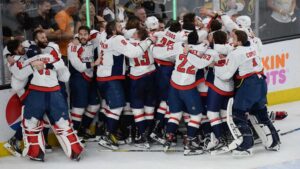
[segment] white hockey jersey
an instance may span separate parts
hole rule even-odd
[[[101,33],[99,31],[95,30],[91,30],[90,33],[89,39],[88,39],[92,44],[94,47],[95,50],[97,48],[99,44],[99,40],[98,35],[99,37]],[[78,34],[76,34],[75,33],[74,38],[78,38]]]
[[[91,81],[93,77],[93,73],[94,69],[95,68],[91,67],[91,62],[95,61],[94,60],[94,45],[90,42],[89,42],[85,45],[77,45],[77,46],[72,43],[69,44],[68,49],[68,58],[70,62],[70,70],[71,74],[75,74],[78,73],[82,75],[85,80],[90,81]]]
[[[100,42],[100,46],[98,51],[99,53],[99,57],[101,57],[101,62],[99,66],[98,64],[97,71],[97,81],[101,81],[120,80],[125,79],[125,55],[129,58],[134,58],[139,56],[143,56],[144,53],[151,44],[152,42],[149,40],[142,41],[138,46],[134,46],[123,37],[124,36],[119,35],[115,35],[117,36],[113,36],[108,39],[102,39]]]
[[[221,79],[226,80],[228,80],[233,77],[237,70],[238,72],[237,79],[243,79],[248,77],[254,74],[262,74],[263,72],[263,66],[260,56],[259,58],[257,47],[254,45],[250,46],[239,46],[227,56],[227,60],[225,65],[219,66],[215,66],[215,75]]]
[[[30,83],[29,88],[29,89],[34,90],[46,92],[48,92],[60,90],[60,87],[58,81],[58,76],[57,71],[61,70],[66,68],[63,61],[55,54],[50,54],[46,53],[48,54],[42,54],[34,56],[34,57],[27,60],[24,62],[38,60],[42,61],[46,64],[49,63],[53,64],[54,68],[52,69],[46,69],[46,68],[39,71],[35,69],[33,73],[33,77]]]
[[[70,73],[67,66],[64,65],[66,64],[61,64],[59,65],[63,67],[57,68],[56,69],[58,77],[58,80],[62,82],[68,82],[70,77]],[[48,46],[44,49],[41,50],[43,54],[51,53],[50,54],[54,56],[56,59],[57,55],[60,59],[61,57],[61,55],[59,47],[56,43],[50,42],[49,42]]]
[[[171,85],[175,88],[179,90],[188,90],[197,87],[198,83],[204,82],[204,73],[202,69],[211,64],[213,60],[212,57],[204,54],[207,49],[207,44],[194,45],[190,45],[191,49],[188,54],[184,54],[184,47],[182,43],[175,43],[175,44],[162,47],[153,46],[151,49],[154,57],[160,58],[169,57],[175,57],[175,68],[172,73],[171,80]]]
[[[13,90],[13,92],[14,90],[22,101],[25,97],[25,86],[26,86],[28,82],[28,78],[33,72],[33,68],[29,65],[25,67],[22,67],[22,63],[27,59],[26,55],[21,56],[19,55],[15,55],[11,57],[13,57],[15,61],[15,63],[11,65],[9,64],[7,64],[9,70],[12,74],[11,79],[11,86]]]
[[[225,96],[231,96],[235,93],[233,93],[234,87],[234,83],[232,78],[228,80],[223,80],[216,76],[215,75],[214,67],[209,67],[207,76],[206,81],[207,86],[208,86],[213,90],[219,94]],[[215,65],[216,66],[221,66],[225,64],[227,55],[234,49],[234,47],[228,44],[224,45],[219,44],[215,44],[214,46],[214,50],[212,51],[216,52],[214,59]]]
[[[148,49],[143,55],[135,58],[129,58],[129,64],[130,68],[129,75],[130,78],[135,80],[140,78],[144,75],[148,74],[155,71],[156,69],[155,65],[154,64],[154,60],[153,56],[149,54]],[[134,46],[138,46],[140,42],[141,41],[130,39],[130,43],[134,45]]]
[[[44,54],[49,54],[53,56],[55,58],[57,58],[61,59],[61,54],[59,48],[59,47],[56,43],[50,42],[46,48],[42,49],[41,48],[41,53]],[[62,82],[68,82],[70,75],[70,73],[68,69],[65,65],[55,63],[54,67],[55,66],[61,66],[57,68],[56,69],[58,77],[58,80]],[[23,63],[26,65],[30,64],[30,62],[34,61],[34,60],[39,57],[32,57],[34,58],[29,58]],[[33,42],[31,42],[30,45],[35,45],[35,43]],[[28,48],[30,47],[29,45]]]
[[[164,31],[154,33],[154,37],[155,35],[158,39],[156,45],[159,46],[164,46],[172,44],[178,42],[185,42],[186,40],[186,36],[185,38],[184,32],[172,32],[168,29],[167,29]],[[156,58],[155,60],[158,65],[170,66],[174,66],[174,62],[175,62],[174,58],[170,57],[169,58],[165,58],[159,59]]]

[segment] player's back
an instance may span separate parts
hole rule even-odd
[[[239,46],[229,55],[233,55],[229,57],[235,57],[236,63],[238,64],[238,68],[239,76],[243,77],[253,73],[261,72],[263,69],[263,67],[261,59],[260,59],[258,51],[256,47],[256,46],[251,45],[253,46]]]
[[[164,45],[168,45],[178,42],[183,42],[184,40],[184,33],[179,31],[180,32],[173,32],[168,29],[166,29],[163,33],[162,31],[160,36],[158,36],[158,44]]]
[[[125,58],[123,54],[119,52],[117,48],[122,48],[122,46],[127,45],[128,41],[125,41],[125,38],[119,35],[115,36],[110,37],[112,38],[102,40],[100,43],[100,52],[99,57],[101,57],[101,62],[97,69],[97,76],[100,77],[119,76],[124,76],[125,70]],[[118,45],[120,40],[122,45],[121,46]]]
[[[140,76],[155,70],[154,59],[152,56],[153,55],[150,55],[148,50],[146,50],[143,55],[144,56],[138,56],[135,58],[129,58],[130,74],[130,75],[135,76]],[[130,43],[134,45],[134,46],[138,46],[140,42],[140,41],[132,39],[130,39]]]
[[[181,43],[175,43],[174,48],[178,49],[183,51],[180,54],[176,55],[175,68],[172,73],[172,75],[171,79],[172,79],[171,83],[174,87],[174,82],[176,85],[183,86],[188,86],[193,85],[200,80],[204,80],[204,74],[203,70],[201,71],[197,71],[199,70],[196,66],[195,68],[195,63],[189,61],[188,56],[189,55],[184,54],[184,48]],[[195,55],[200,55],[206,51],[207,47],[203,44],[198,44],[200,45],[189,45],[190,51],[194,56],[192,57],[199,57]],[[203,57],[207,57],[204,54]],[[186,87],[182,87],[183,90]],[[189,86],[188,88],[185,89],[189,89]]]

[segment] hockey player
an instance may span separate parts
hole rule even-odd
[[[190,115],[190,119],[188,123],[187,130],[187,139],[184,144],[184,155],[202,154],[203,150],[199,147],[198,142],[196,138],[196,134],[199,128],[200,123],[203,110],[203,106],[201,104],[201,98],[197,90],[197,85],[202,82],[204,82],[204,73],[202,69],[212,63],[212,57],[208,55],[204,54],[207,50],[208,44],[198,44],[198,36],[196,31],[194,31],[188,35],[188,42],[190,50],[188,54],[186,51],[187,46],[183,46],[183,43],[177,43],[163,47],[152,47],[154,57],[160,58],[167,57],[175,57],[175,68],[172,73],[171,82],[170,80],[171,86],[169,90],[169,103],[171,115],[167,125],[167,131],[166,129],[167,137],[167,141],[164,145],[165,152],[169,149],[174,136],[182,116],[182,112],[187,110]]]
[[[216,149],[220,148],[226,144],[226,139],[225,135],[227,130],[226,115],[227,104],[230,97],[232,97],[234,93],[234,83],[232,79],[227,80],[223,80],[214,75],[214,67],[208,67],[208,74],[206,79],[206,83],[209,87],[208,91],[207,104],[207,115],[211,125],[213,131],[213,135],[210,140],[210,141],[206,146],[206,150]],[[218,52],[218,57],[214,58],[215,65],[222,64],[226,61],[226,56],[233,50],[233,46],[227,44],[227,34],[222,31],[215,31],[212,35],[214,40],[211,42],[211,46],[214,51]]]
[[[232,130],[237,130],[241,135],[235,137],[234,146],[230,148],[235,148],[233,155],[252,155],[253,139],[251,130],[248,124],[247,112],[249,112],[249,117],[253,118],[258,124],[258,128],[255,129],[262,138],[265,147],[269,150],[279,150],[280,140],[278,133],[270,120],[267,113],[267,109],[266,105],[267,101],[266,97],[267,91],[267,86],[263,72],[263,66],[260,58],[258,54],[258,50],[256,45],[251,45],[248,39],[248,35],[243,31],[236,30],[233,35],[233,43],[236,49],[227,56],[226,64],[220,65],[215,65],[215,75],[221,79],[226,80],[230,79],[237,72],[236,78],[241,81],[237,89],[234,97],[234,101],[232,109],[233,124],[229,124]]]
[[[86,139],[90,138],[86,132],[93,120],[100,107],[100,103],[96,84],[94,76],[94,71],[96,66],[100,64],[100,59],[94,61],[94,47],[91,41],[89,41],[90,37],[90,29],[85,26],[81,26],[78,31],[78,37],[80,44],[76,45],[72,43],[69,44],[68,49],[68,58],[70,62],[69,68],[71,73],[70,82],[71,104],[72,109],[71,114],[73,125],[74,130],[78,130],[78,136]]]
[[[20,98],[21,103],[24,103],[24,101],[29,92],[28,87],[29,81],[31,80],[30,76],[33,71],[29,64],[25,66],[24,63],[29,58],[25,53],[31,45],[35,44],[35,42],[27,40],[21,43],[20,41],[16,40],[11,40],[8,44],[4,51],[7,57],[8,65],[9,69],[12,74],[11,80],[11,84],[12,88]],[[8,150],[12,152],[13,155],[20,156],[20,148],[15,144],[19,142],[18,140],[22,140],[22,130],[21,126],[17,128],[15,136],[10,139],[7,144],[4,145]],[[45,144],[46,142],[45,148],[46,152],[52,152],[52,147],[48,143],[47,137],[49,128],[47,124],[43,131],[45,138]],[[61,70],[58,72],[59,76],[58,77],[60,81],[66,82],[69,79],[68,72],[69,71]],[[31,66],[42,66],[45,64],[40,61],[35,61],[31,63],[30,62]]]
[[[130,68],[129,72],[130,82],[130,105],[132,109],[132,114],[133,112],[135,122],[138,128],[138,138],[136,138],[135,143],[136,146],[144,148],[150,148],[148,140],[148,136],[146,130],[150,131],[149,130],[152,124],[153,119],[156,100],[155,83],[155,74],[156,68],[154,64],[154,60],[152,56],[148,52],[148,50],[146,50],[142,57],[132,58],[129,59],[129,64]],[[140,28],[134,32],[132,38],[129,42],[135,46],[139,45],[139,43],[147,38],[148,34],[147,30]]]
[[[100,137],[99,144],[105,147],[112,149],[118,149],[117,141],[114,135],[116,131],[116,129],[120,115],[125,105],[125,101],[124,90],[122,84],[125,77],[125,60],[124,56],[131,58],[142,56],[147,49],[156,39],[152,37],[148,38],[144,41],[141,42],[138,46],[134,46],[127,41],[122,35],[122,28],[119,22],[111,22],[106,25],[106,38],[103,38],[104,40],[100,42],[99,50],[98,50],[101,60],[100,64],[97,68],[97,76],[98,86],[100,90],[101,96],[105,99],[108,106],[107,111],[107,132],[105,136]]]
[[[156,141],[161,144],[165,143],[163,139],[162,130],[164,127],[167,121],[169,114],[167,114],[168,110],[167,99],[168,101],[168,91],[169,91],[171,75],[174,68],[174,58],[155,58],[155,61],[158,66],[157,68],[156,79],[156,83],[158,90],[158,95],[159,105],[157,109],[156,116],[156,124],[154,129],[150,136],[150,137]],[[181,31],[181,26],[179,22],[175,21],[173,21],[170,25],[169,29],[168,27],[164,32],[159,32],[154,34],[154,36],[158,36],[158,41],[156,45],[161,47],[173,44],[177,42],[182,42],[184,41],[184,37]]]
[[[28,81],[27,77],[33,73],[33,70],[30,64],[25,68],[22,69],[17,66],[25,60],[26,60],[25,53],[26,52],[24,47],[22,43],[18,40],[13,40],[8,42],[4,55],[5,56],[6,56],[7,61],[7,65],[9,69],[10,72],[12,73],[11,82],[12,89],[16,92],[22,103],[26,97],[28,93],[28,92],[25,91],[25,87]],[[7,143],[4,146],[9,152],[15,156],[16,156],[20,157],[22,152],[21,146],[22,138],[23,138],[21,125],[16,128],[16,132],[13,137],[9,139]],[[36,61],[36,63],[32,63],[32,65],[38,64],[37,63]],[[43,65],[43,63],[39,63],[39,64]]]
[[[188,13],[183,16],[182,32],[184,33],[184,34],[186,38],[184,39],[186,40],[189,33],[193,31],[195,29],[197,30],[198,38],[199,43],[207,39],[208,33],[208,29],[204,27],[202,26],[204,26],[195,14],[196,13]]]
[[[24,111],[22,115],[22,123],[25,147],[23,151],[23,155],[28,157],[33,160],[43,161],[45,149],[44,144],[44,137],[42,132],[41,132],[44,126],[42,119],[46,112],[55,133],[64,151],[68,157],[74,160],[79,160],[82,152],[83,148],[72,128],[70,123],[67,103],[64,97],[60,91],[60,87],[58,81],[58,70],[66,69],[64,63],[60,57],[60,54],[52,48],[52,50],[45,54],[40,54],[33,57],[30,61],[41,61],[45,64],[42,66],[34,66],[33,77],[29,86],[30,92],[25,101]],[[47,48],[49,44],[47,40],[46,35],[42,30],[39,30],[34,32],[34,37],[36,44],[40,47],[31,46],[28,51],[35,54],[40,53],[39,48],[42,51],[50,50],[51,48]]]

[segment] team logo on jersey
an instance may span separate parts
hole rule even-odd
[[[9,100],[6,107],[6,120],[8,125],[14,130],[15,130],[20,126],[21,118],[22,104],[17,94],[14,94]]]
[[[127,44],[128,43],[124,40],[122,40],[121,43],[126,46]]]

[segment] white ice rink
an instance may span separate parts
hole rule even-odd
[[[55,148],[53,153],[46,154],[45,162],[37,162],[22,158],[10,157],[0,158],[0,169],[99,169],[179,169],[191,169],[195,168],[200,169],[252,169],[256,168],[261,169],[300,169],[300,131],[297,131],[281,137],[282,144],[280,152],[268,152],[260,145],[256,145],[254,149],[254,153],[252,157],[242,158],[237,159],[228,154],[213,156],[207,154],[196,156],[190,156],[186,157],[181,153],[166,153],[143,152],[100,152],[102,148],[95,143],[91,143],[87,145],[87,149],[83,157],[80,162],[70,161],[59,148]],[[300,127],[300,101],[292,103],[274,106],[269,108],[271,110],[284,110],[288,112],[288,116],[285,120],[275,122],[275,126],[283,132],[298,128]]]

